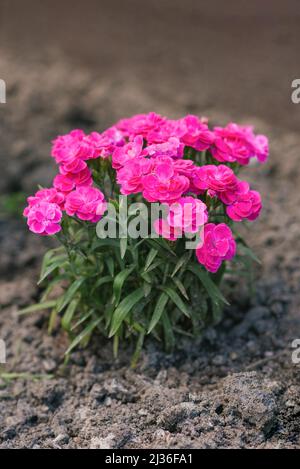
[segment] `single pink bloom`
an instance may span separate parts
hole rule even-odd
[[[226,224],[222,223],[218,224],[209,223],[204,226],[203,239],[202,241],[196,249],[196,255],[199,263],[200,263],[209,271],[213,273],[217,272],[223,260],[231,260],[234,256],[236,251],[236,243],[233,237],[232,231],[230,229]]]
[[[28,226],[31,231],[37,234],[44,235],[52,235],[60,231],[61,229],[60,223],[62,218],[62,212],[59,206],[55,203],[51,203],[45,200],[40,200],[40,201],[31,206],[26,213],[27,221]]]
[[[129,161],[145,155],[145,153],[143,150],[143,137],[140,135],[138,135],[130,142],[121,147],[117,147],[114,151],[112,157],[112,165],[114,169],[119,169],[125,165]]]
[[[264,162],[267,158],[269,150],[268,147],[268,141],[266,137],[262,135],[255,136],[252,127],[248,126],[240,126],[231,122],[225,128],[219,127],[214,128],[215,139],[214,144],[211,149],[212,154],[219,162],[237,162],[242,165],[247,165],[252,157],[257,157],[259,161]]]
[[[92,132],[87,138],[88,141],[94,149],[93,156],[90,158],[99,158],[97,157],[107,158],[112,155],[116,148],[121,147],[125,144],[125,140],[122,132],[115,127],[111,127],[103,132],[104,133]]]
[[[80,186],[82,187],[77,187],[74,191],[69,193],[66,197],[65,207],[66,213],[70,216],[76,216],[82,220],[86,220],[92,222],[98,222],[105,211],[107,207],[104,197],[103,193],[98,189],[93,187],[87,186]]]
[[[193,177],[193,183],[195,187],[201,190],[208,190],[213,192],[221,192],[233,190],[237,185],[237,179],[232,169],[224,165],[214,166],[216,165],[207,165],[200,167],[196,168]]]
[[[134,158],[126,163],[126,165],[117,171],[117,181],[121,186],[121,194],[128,195],[140,192],[142,192],[143,188],[143,177],[150,172],[152,167],[152,163],[150,159],[142,158]]]
[[[63,172],[77,173],[85,169],[87,165],[86,166],[85,160],[93,157],[95,149],[88,140],[86,134],[81,130],[74,130],[67,134],[56,138],[53,143],[51,155],[55,158],[56,162],[61,166]]]
[[[144,176],[142,181],[144,186],[143,193],[143,197],[150,202],[154,202],[158,201],[163,202],[176,202],[182,195],[188,191],[190,184],[189,179],[185,176],[178,174],[174,168],[172,158],[166,157],[153,159],[154,163],[151,174]]]
[[[31,207],[42,201],[43,201],[56,204],[61,208],[63,208],[63,206],[65,198],[64,194],[58,191],[54,188],[48,188],[44,189],[41,189],[34,194],[36,195],[28,197],[27,200],[28,205],[24,210],[23,214],[26,218],[31,208]]]
[[[91,186],[93,183],[91,172],[87,167],[78,173],[74,173],[59,174],[54,178],[53,185],[56,189],[64,193],[68,193],[77,187],[84,186]]]
[[[165,118],[153,112],[148,113],[150,114],[141,114],[135,115],[130,118],[123,119],[118,122],[116,126],[125,136],[138,135],[142,135],[146,140],[149,132],[154,131],[158,129],[166,122]]]
[[[247,219],[251,221],[256,219],[259,215],[262,208],[261,198],[260,194],[256,191],[250,189],[249,184],[245,181],[239,181],[237,186],[235,190],[224,192],[217,195],[226,206],[227,204],[226,211],[228,216],[233,220],[238,222],[244,220],[242,219]]]
[[[177,121],[176,132],[176,136],[180,139],[182,143],[199,151],[203,151],[210,148],[214,141],[214,133],[208,128],[207,124],[200,120],[199,117],[193,115],[189,115]]]

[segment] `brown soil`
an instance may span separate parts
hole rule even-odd
[[[134,23],[135,3],[131,1],[122,28],[121,13],[117,20],[116,33],[100,52],[105,69],[102,74],[100,59],[95,65],[95,44],[88,56],[87,45],[98,34],[103,40],[110,27],[97,29],[90,9],[86,15],[92,20],[89,41],[84,38],[76,58],[70,40],[63,42],[61,24],[58,20],[57,32],[63,51],[41,54],[37,47],[32,51],[32,43],[40,36],[42,47],[47,37],[41,25],[33,27],[23,45],[28,52],[25,60],[5,25],[5,48],[0,59],[0,70],[8,85],[7,105],[0,107],[1,140],[0,151],[1,172],[0,189],[2,193],[33,192],[37,184],[49,185],[55,169],[49,157],[50,140],[56,135],[75,127],[101,130],[119,117],[142,111],[155,110],[171,117],[191,112],[208,116],[221,124],[233,119],[254,124],[259,132],[269,135],[272,151],[268,165],[248,168],[245,175],[263,195],[264,209],[261,219],[245,235],[263,263],[257,275],[256,291],[252,298],[238,286],[220,324],[197,342],[182,340],[175,353],[167,355],[150,339],[135,370],[128,366],[131,350],[123,350],[118,361],[113,360],[110,343],[96,337],[90,350],[75,352],[68,365],[64,365],[65,336],[58,329],[51,337],[47,333],[47,314],[40,313],[24,318],[16,315],[19,308],[36,300],[39,293],[36,282],[42,254],[52,242],[29,234],[22,219],[1,212],[0,233],[0,336],[7,344],[7,363],[1,371],[29,374],[9,382],[0,378],[0,448],[7,448],[252,448],[300,448],[300,366],[292,363],[292,341],[300,336],[299,296],[300,264],[299,215],[300,193],[299,155],[300,135],[296,132],[300,109],[290,103],[290,83],[293,78],[297,38],[293,28],[297,20],[297,10],[287,8],[284,15],[274,7],[274,12],[236,11],[235,17],[199,8],[192,12],[187,8],[180,17],[177,2],[157,20],[157,42],[142,46],[135,43],[130,26]],[[239,38],[247,39],[253,17],[257,19],[257,31],[249,39],[247,61]],[[183,33],[176,39],[179,17],[190,27],[191,36],[187,39]],[[146,28],[137,30],[149,38],[155,10],[151,10]],[[11,22],[13,31],[21,33],[19,13]],[[207,39],[208,51],[196,41],[196,32]],[[169,18],[168,38],[163,40],[163,18]],[[206,59],[207,68],[202,74],[196,61]],[[53,27],[56,20],[53,10],[49,10],[48,21]],[[243,71],[250,71],[254,71],[247,82],[242,80]],[[107,18],[112,21],[107,2],[102,3]],[[151,62],[159,76],[150,80]],[[234,68],[232,91],[227,72]],[[208,27],[197,30],[196,18]],[[5,4],[8,16],[15,0]],[[265,62],[269,52],[273,52],[274,61]],[[228,34],[228,21],[233,21],[233,31]],[[117,44],[121,46],[119,65],[117,59]],[[74,17],[67,32],[77,25]],[[213,32],[219,35],[213,42]],[[268,26],[264,37],[263,27]]]

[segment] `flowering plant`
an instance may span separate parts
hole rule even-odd
[[[141,349],[145,335],[151,333],[159,339],[163,336],[168,349],[174,346],[176,334],[198,334],[207,323],[218,320],[226,300],[220,290],[220,283],[226,271],[227,261],[238,261],[236,272],[241,273],[241,261],[246,262],[251,253],[240,236],[235,233],[234,225],[244,220],[256,220],[262,207],[260,194],[237,176],[241,167],[249,164],[252,158],[264,163],[268,156],[268,139],[262,135],[255,135],[252,128],[231,123],[224,127],[209,128],[207,119],[189,115],[177,120],[170,120],[154,113],[150,113],[121,120],[103,133],[93,132],[88,135],[80,130],[73,130],[69,134],[57,137],[53,142],[52,155],[59,169],[50,189],[41,188],[33,197],[29,197],[24,213],[30,230],[40,235],[55,235],[62,245],[45,253],[39,283],[48,282],[41,303],[25,309],[22,313],[50,308],[50,332],[57,319],[72,338],[67,353],[79,344],[87,344],[94,330],[114,339],[114,349],[117,353],[119,340],[132,336],[136,338],[136,357]],[[58,283],[64,288],[59,298],[49,299]]]

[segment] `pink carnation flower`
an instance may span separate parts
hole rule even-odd
[[[145,148],[145,153],[151,157],[162,156],[168,156],[174,158],[183,158],[184,146],[177,137],[170,137],[167,141],[163,143],[153,144],[150,145]]]
[[[226,210],[228,216],[233,220],[238,222],[244,220],[242,219],[247,219],[251,221],[256,219],[259,215],[262,207],[261,198],[260,194],[256,191],[250,189],[249,184],[245,181],[240,181],[237,186],[236,190],[232,191],[225,192],[218,195],[223,203],[227,205]]]
[[[40,199],[40,201],[31,206],[26,212],[27,222],[29,229],[33,232],[37,234],[44,235],[52,235],[60,231],[61,229],[60,223],[62,218],[62,212],[59,206],[55,203],[51,203],[45,200]]]
[[[209,271],[213,273],[217,272],[223,260],[231,260],[234,256],[236,251],[236,243],[229,227],[223,223],[217,224],[209,223],[204,226],[203,241],[196,249],[196,255],[199,262]]]
[[[112,157],[112,165],[114,169],[119,169],[125,165],[129,161],[145,155],[145,153],[143,150],[143,137],[140,135],[138,135],[130,142],[121,147],[117,147],[114,151]]]
[[[150,172],[152,165],[151,160],[144,158],[134,158],[126,163],[124,167],[117,171],[117,181],[121,186],[121,194],[128,195],[140,192],[142,192],[143,188],[143,177]]]
[[[68,134],[58,137],[54,140],[51,154],[55,159],[58,164],[60,164],[63,172],[77,173],[83,170],[87,167],[85,160],[93,157],[95,150],[93,145],[89,142],[85,133],[81,130],[73,130]]]
[[[175,120],[165,119],[165,121],[163,122],[158,126],[154,128],[147,133],[147,141],[149,145],[153,144],[157,144],[164,143],[173,137],[177,137],[177,133],[176,129],[177,127],[177,121]]]
[[[23,214],[26,218],[27,217],[31,207],[43,201],[56,204],[61,208],[63,207],[64,201],[65,199],[64,194],[58,191],[54,188],[45,188],[47,189],[42,189],[36,192],[34,196],[31,196],[27,198],[28,205],[24,210]]]
[[[207,208],[205,204],[200,200],[189,196],[185,197],[181,197],[176,203],[174,203],[170,206],[169,213],[167,219],[169,225],[175,228],[180,228],[184,232],[191,233],[195,233],[199,231],[199,227],[203,225],[207,222],[208,218]]]
[[[208,129],[207,124],[203,123],[197,116],[189,115],[177,121],[176,132],[176,136],[180,138],[181,142],[188,146],[192,147],[198,151],[202,151],[207,150],[211,146],[214,141],[214,133]]]
[[[115,127],[111,127],[102,133],[92,132],[87,138],[87,140],[91,145],[94,149],[94,151],[91,158],[99,158],[97,157],[107,158],[112,155],[112,154],[117,147],[121,147],[125,144],[125,140],[122,132]]]
[[[173,202],[178,200],[184,193],[188,191],[190,184],[189,179],[185,176],[178,174],[174,168],[172,159],[168,157],[164,157],[158,158],[154,162],[151,174],[144,176],[142,181],[144,186],[143,193],[144,198],[150,202],[154,202],[158,201],[163,202]]]
[[[193,183],[195,187],[203,191],[208,189],[214,195],[215,192],[221,192],[233,190],[237,187],[237,179],[232,169],[224,165],[214,166],[216,165],[207,165],[200,167],[196,168],[193,178]]]
[[[71,216],[76,216],[82,220],[86,220],[91,222],[95,222],[99,221],[106,209],[107,205],[104,199],[103,193],[99,189],[92,187],[86,186],[82,186],[77,188],[66,196],[65,209],[67,214]]]
[[[153,112],[146,114],[138,114],[132,117],[120,120],[116,126],[126,136],[137,135],[141,135],[147,139],[147,136],[150,131],[153,131],[158,129],[166,122],[165,118]]]
[[[68,193],[77,187],[84,186],[91,186],[93,183],[91,172],[87,167],[78,173],[74,173],[59,174],[55,176],[53,183],[54,188],[64,193]]]
[[[219,162],[237,162],[242,165],[245,165],[249,163],[251,157],[257,157],[259,161],[264,162],[267,158],[269,150],[268,147],[268,141],[266,137],[262,135],[255,136],[252,127],[248,126],[239,126],[233,123],[229,123],[225,128],[217,127],[214,129],[215,137],[214,145],[211,149],[212,154]]]

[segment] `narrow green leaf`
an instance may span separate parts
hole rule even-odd
[[[109,335],[110,338],[116,333],[123,321],[131,310],[135,304],[136,304],[142,299],[144,295],[144,291],[142,287],[129,294],[126,298],[124,298],[121,302],[116,309],[113,314],[111,329]]]
[[[115,305],[116,307],[119,303],[121,295],[122,288],[124,283],[133,270],[134,268],[135,267],[132,267],[125,269],[118,274],[117,275],[114,280],[113,286],[114,300]]]
[[[80,287],[84,281],[84,278],[79,278],[72,283],[63,296],[60,300],[57,305],[57,311],[58,313],[62,311],[70,302],[73,298],[77,291]]]
[[[93,242],[91,250],[96,250],[97,248],[104,247],[108,247],[119,248],[119,241],[115,239],[107,238],[103,239],[97,239]]]
[[[212,301],[216,302],[221,301],[229,306],[228,302],[219,289],[211,279],[208,273],[203,270],[200,265],[191,265],[187,267],[193,274],[197,276],[200,281],[203,285],[212,300]]]
[[[66,256],[64,255],[60,256],[56,256],[60,258],[58,259],[57,259],[47,267],[44,270],[43,268],[43,272],[40,277],[38,281],[38,285],[39,285],[55,270],[60,267],[62,267],[67,264]]]
[[[71,327],[71,331],[74,331],[77,327],[83,323],[93,314],[94,310],[93,309],[91,310],[83,316]]]
[[[155,258],[157,256],[158,252],[158,250],[153,248],[150,249],[152,250],[150,250],[146,260],[144,270],[147,271]]]
[[[105,257],[105,262],[107,266],[109,272],[112,277],[114,277],[114,262],[112,258],[113,257],[107,257],[106,259]]]
[[[168,316],[166,312],[164,312],[162,316],[162,323],[164,331],[165,341],[167,351],[171,351],[174,347],[175,343],[175,339],[172,327],[172,325]]]
[[[22,309],[18,311],[18,314],[21,315],[29,314],[30,313],[47,309],[52,308],[56,305],[56,301],[54,299],[53,301],[49,301],[33,305],[30,306]]]
[[[177,308],[181,310],[181,312],[187,316],[187,317],[191,317],[190,316],[188,309],[186,305],[182,300],[175,290],[174,290],[170,287],[169,287],[164,286],[160,287],[170,298]]]
[[[189,298],[185,288],[183,284],[180,279],[176,278],[178,277],[173,277],[172,280],[173,281],[175,285],[183,296],[188,300],[189,300]]]
[[[157,260],[151,264],[149,268],[147,269],[147,273],[149,273],[155,269],[159,266],[162,266],[160,265],[165,264],[165,260],[159,259]]]
[[[102,319],[101,317],[95,319],[91,322],[88,325],[79,335],[75,337],[75,338],[70,345],[65,353],[65,355],[67,355],[79,344],[95,329]]]
[[[58,314],[57,309],[58,308],[54,307],[51,312],[48,324],[48,333],[51,334],[55,326],[56,319]]]
[[[159,297],[158,301],[157,301],[151,320],[148,329],[147,334],[148,334],[152,331],[159,321],[162,315],[167,304],[169,298],[167,294],[163,292]]]
[[[152,284],[148,283],[149,282],[144,282],[143,287],[144,292],[144,296],[147,297],[149,296],[152,290]]]
[[[61,322],[62,326],[66,331],[70,331],[71,322],[75,313],[77,307],[79,302],[79,299],[75,298],[77,299],[73,299],[69,304],[62,318]]]
[[[119,342],[119,336],[120,335],[116,334],[115,335],[113,338],[113,355],[116,360],[118,358]]]
[[[107,283],[109,283],[113,281],[113,278],[109,275],[101,277],[95,282],[95,283],[92,289],[92,291],[94,291],[99,287]]]
[[[171,275],[171,277],[174,277],[176,274],[187,261],[190,257],[190,252],[187,252],[182,256],[181,257],[176,264],[174,269]]]
[[[131,367],[134,368],[136,367],[143,345],[145,334],[144,332],[141,332],[138,338],[134,354],[133,355],[131,362]]]

